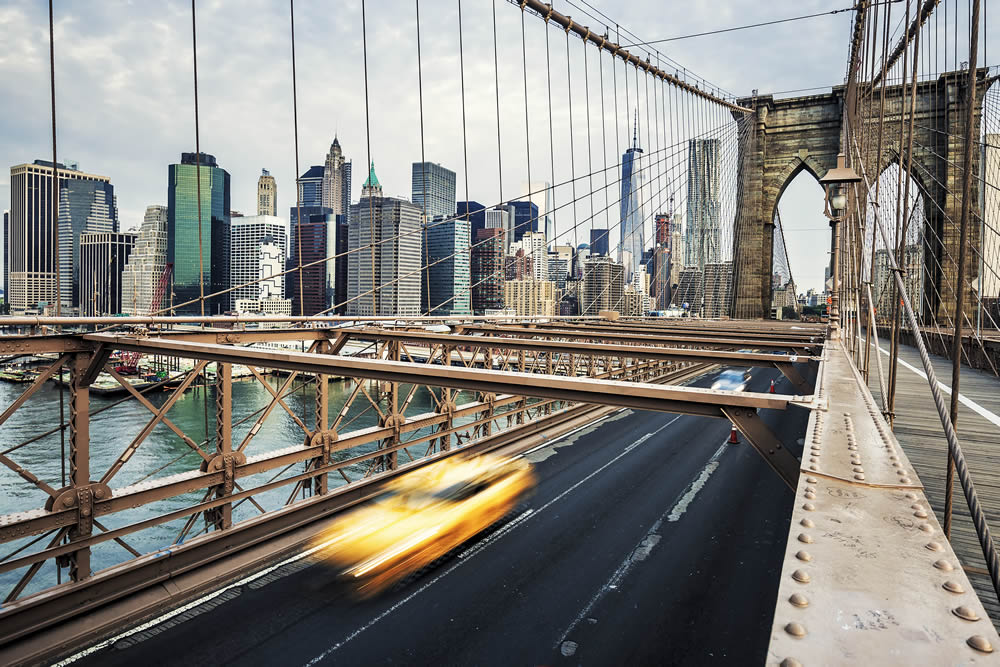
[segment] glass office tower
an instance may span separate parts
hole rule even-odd
[[[168,234],[167,261],[173,263],[173,281],[174,301],[180,313],[200,313],[202,308],[198,302],[180,306],[184,302],[199,298],[202,288],[206,295],[229,288],[230,200],[230,174],[218,166],[214,156],[200,153],[201,234],[199,259],[199,222],[197,166],[195,153],[182,153],[181,163],[170,165],[168,171]],[[206,315],[222,313],[228,305],[228,294],[206,299],[204,311]]]

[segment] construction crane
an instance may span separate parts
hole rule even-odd
[[[160,276],[149,307],[149,314],[155,314],[159,309],[170,283],[170,277],[172,272],[173,264],[167,262]],[[143,355],[141,352],[133,351],[122,351],[120,357],[120,365],[114,369],[119,373],[125,375],[133,375],[138,374],[138,364]]]

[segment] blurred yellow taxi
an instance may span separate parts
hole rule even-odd
[[[382,493],[372,500],[340,517],[321,537],[328,558],[361,597],[372,596],[432,562],[485,529],[510,511],[534,487],[534,476],[527,461],[483,455],[472,458],[453,456],[415,470],[387,483]]]

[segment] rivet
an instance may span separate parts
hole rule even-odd
[[[853,469],[854,472],[859,473],[864,472],[864,471],[863,467],[859,466],[855,466]]]
[[[937,542],[932,541],[925,545],[925,548],[932,551],[939,551],[943,548],[941,544]]]
[[[809,469],[813,471],[817,471],[818,469],[818,467],[814,464],[813,464],[809,466]]]
[[[813,511],[815,510],[815,506],[811,503],[807,503],[803,504],[802,509],[808,511]]]
[[[848,448],[849,451],[857,451],[857,446],[855,445],[849,445]]]
[[[811,520],[807,518],[803,518],[800,522],[800,525],[807,528],[811,528],[815,525],[814,524]]]
[[[800,533],[797,539],[802,543],[809,544],[813,542],[813,538],[809,535],[804,533]]]
[[[892,464],[892,466],[896,468],[900,468],[901,466],[901,464],[897,461],[893,461]]]
[[[974,610],[966,606],[960,606],[953,609],[952,612],[955,616],[967,621],[978,621],[979,617]]]
[[[796,570],[791,575],[794,580],[800,583],[810,583],[810,577],[808,573],[803,570]]]
[[[864,480],[865,478],[865,476],[861,473],[856,473],[853,477],[857,480]]]
[[[812,484],[817,483],[818,480],[816,478],[812,477],[807,477],[806,480],[806,482]]]
[[[804,494],[804,498],[811,500],[815,498],[815,494],[811,492],[808,492]]]
[[[895,455],[890,455],[889,459],[892,461],[897,461],[898,459],[899,458]]]
[[[915,503],[911,505],[911,509],[918,510],[923,509],[922,505],[918,503]]]
[[[918,518],[927,518],[928,515],[926,511],[922,510],[918,510],[914,512],[914,516]]]
[[[790,596],[789,601],[792,605],[802,608],[808,606],[809,602],[807,598],[800,593],[795,593]]]
[[[780,664],[780,667],[802,667],[802,664],[798,660],[789,657],[784,659]]]
[[[928,523],[922,523],[919,528],[924,532],[929,532],[927,533],[933,532],[933,527]]]
[[[906,474],[905,470],[899,469],[897,470],[896,471],[897,475],[901,476],[905,476]]]
[[[810,462],[813,463],[818,463],[818,457],[817,459],[814,455],[813,457],[810,457]]]
[[[934,567],[940,570],[945,571],[950,571],[954,569],[951,563],[947,561],[942,559],[935,562]]]
[[[942,586],[946,591],[956,594],[964,594],[964,588],[957,582],[949,580],[945,582]]]
[[[810,493],[815,493],[815,487],[814,487],[809,486],[805,487],[804,491]]]
[[[967,644],[972,648],[983,653],[993,653],[993,647],[987,639],[979,635],[973,635],[967,640]]]
[[[899,482],[905,484],[909,484],[911,480],[907,477],[901,477],[899,480]]]
[[[804,627],[800,624],[795,622],[790,622],[785,627],[786,632],[791,635],[797,637],[802,637],[806,635],[806,631]]]
[[[807,552],[803,550],[799,550],[795,555],[797,559],[802,561],[807,562],[811,561],[812,559],[811,555]]]
[[[905,498],[912,500],[916,500],[917,498],[916,494],[915,494],[911,492],[905,494]]]

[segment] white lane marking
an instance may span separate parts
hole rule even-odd
[[[721,456],[728,446],[724,442],[716,451],[680,497],[675,500],[670,509],[658,518],[639,542],[613,573],[606,583],[596,592],[555,644],[555,648],[561,648],[569,635],[590,612],[597,603],[609,592],[616,589],[635,564],[646,559],[663,537],[658,532],[664,521],[675,522],[679,520],[713,472],[718,468]]]
[[[628,417],[634,413],[629,409],[621,409],[570,431],[554,439],[545,442],[519,455],[533,463],[539,463],[556,454],[556,449],[573,445],[581,438],[595,431],[602,425]]]
[[[498,539],[529,519],[540,514],[546,509],[618,461],[644,442],[680,419],[680,414],[651,433],[647,433],[625,448],[620,454],[537,509],[527,511],[493,534],[488,536],[461,554],[457,562],[362,626],[357,629],[307,662],[305,667],[311,667],[341,648],[349,642],[452,572],[457,569]]]
[[[1000,427],[1000,417],[959,392],[959,401],[995,425]],[[921,370],[911,365],[899,357],[898,360],[899,364],[911,371],[926,381],[928,376]],[[951,387],[938,381],[938,387],[949,395],[952,393]],[[890,352],[878,346],[880,352],[888,357]]]
[[[198,606],[216,598],[229,590],[239,587],[259,579],[284,566],[308,557],[332,544],[332,539],[286,559],[278,563],[186,604],[138,626],[126,631],[85,649],[59,662],[55,663],[53,667],[60,667],[74,662],[136,633],[144,631]]]

